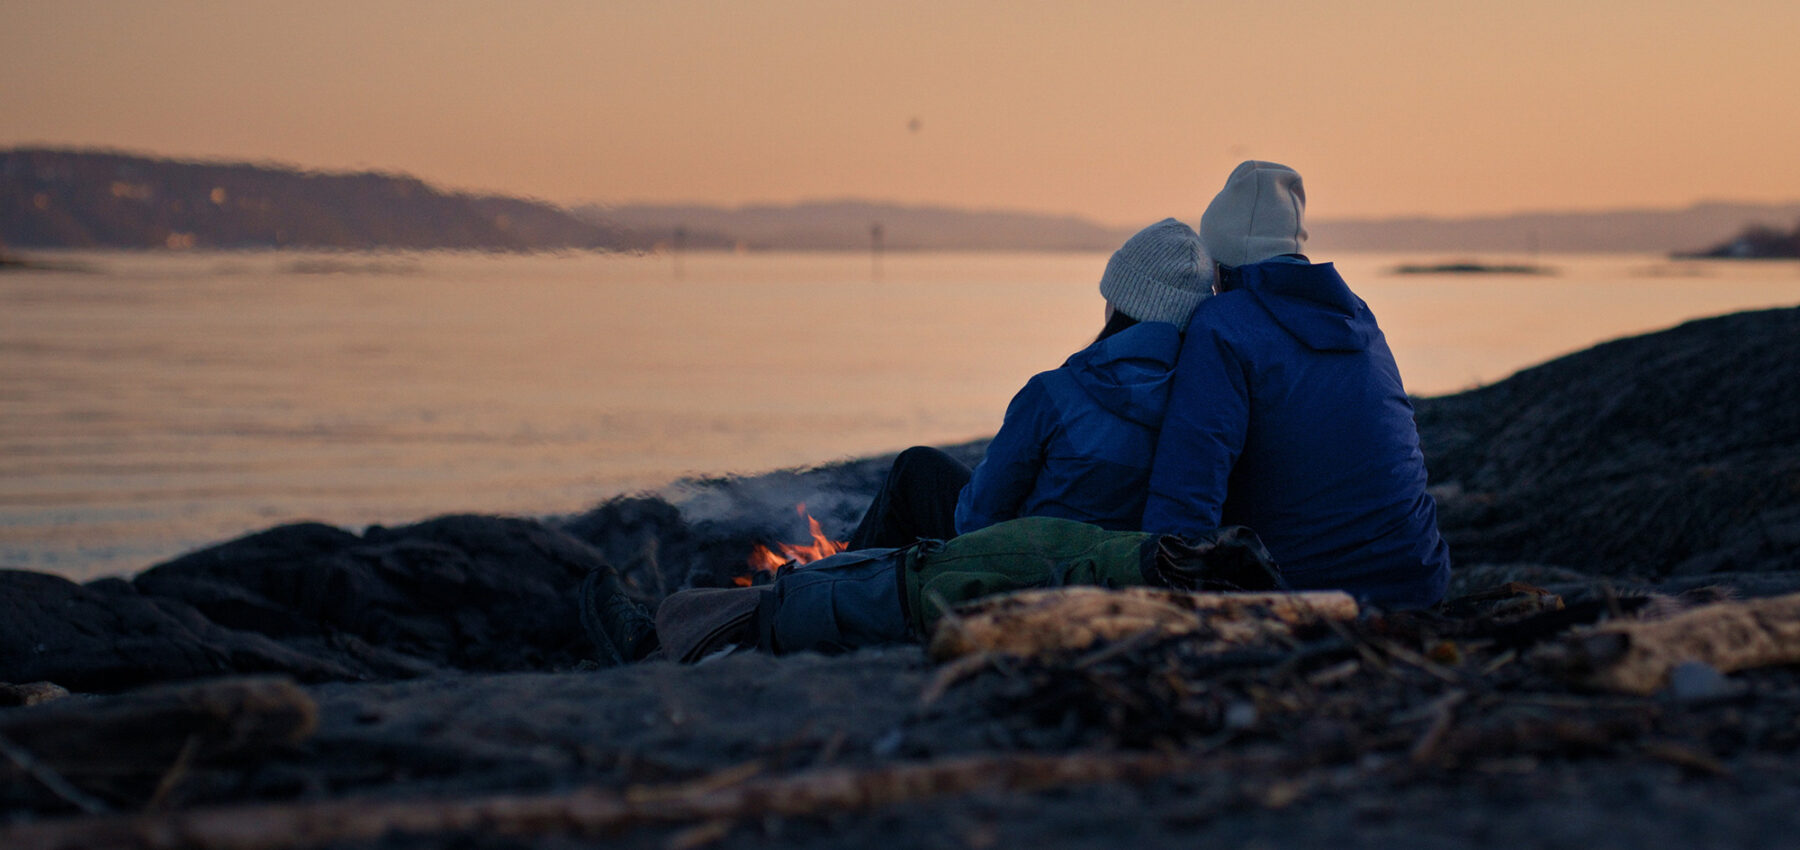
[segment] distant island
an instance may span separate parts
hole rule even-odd
[[[1392,273],[1405,275],[1458,274],[1540,275],[1555,274],[1554,270],[1547,266],[1524,264],[1494,264],[1471,261],[1459,261],[1434,264],[1404,264],[1394,268]]]
[[[285,166],[179,161],[103,151],[16,149],[0,151],[0,242],[16,248],[246,249],[250,248],[540,250],[573,249],[633,250],[649,246],[634,234],[606,223],[577,218],[558,206],[526,199],[447,192],[402,174],[308,172]]]
[[[695,204],[584,205],[573,210],[579,217],[620,226],[667,247],[701,250],[870,250],[874,242],[871,230],[878,225],[887,250],[1050,250],[1111,251],[1152,218],[1127,226],[1108,226],[1078,217],[1001,210],[977,211],[854,200],[834,200],[781,205],[716,206]],[[1703,203],[1680,209],[1520,214],[1455,218],[1317,219],[1309,222],[1308,252],[1324,258],[1341,251],[1417,252],[1429,254],[1623,252],[1666,254],[1716,242],[1741,231],[1747,224],[1791,221],[1800,217],[1800,203],[1774,204]],[[1206,198],[1195,198],[1192,207],[1161,212],[1196,224]]]
[[[1800,223],[1791,232],[1765,226],[1751,226],[1731,239],[1700,252],[1675,255],[1682,258],[1757,259],[1791,259],[1800,258]]]

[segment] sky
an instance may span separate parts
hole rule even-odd
[[[403,171],[449,189],[527,195],[561,203],[693,202],[728,205],[839,198],[1075,214],[1115,226],[1197,216],[1235,163],[1248,157],[1285,162],[1305,175],[1313,217],[1467,216],[1525,211],[1678,207],[1705,200],[1776,202],[1800,200],[1799,2],[1740,0],[1714,5],[1682,0],[1582,0],[1289,2],[822,0],[357,0],[353,2],[0,0],[0,148],[31,144],[108,148],[186,158],[273,161],[314,169]]]

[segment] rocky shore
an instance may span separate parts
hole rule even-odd
[[[1756,608],[1775,650],[1679,663],[1642,693],[1599,685],[1590,668],[1621,661],[1634,628],[1800,592],[1800,308],[1729,315],[1595,347],[1467,393],[1418,401],[1418,421],[1456,570],[1450,606],[1422,614],[1367,612],[1356,620],[1218,654],[1181,640],[1127,641],[1081,653],[939,665],[911,646],[831,658],[736,656],[689,668],[662,662],[598,670],[579,624],[574,589],[591,568],[612,563],[647,604],[680,587],[750,578],[744,558],[755,543],[805,540],[798,501],[842,537],[885,472],[886,457],[751,478],[693,481],[665,496],[617,499],[580,516],[540,519],[457,516],[359,533],[315,524],[282,526],[181,557],[133,576],[81,584],[27,571],[0,571],[0,682],[0,773],[0,846],[468,847],[650,846],[1192,846],[1197,842],[1382,846],[1749,847],[1787,840],[1800,791],[1800,670],[1781,651],[1782,634],[1800,646],[1800,626]],[[973,461],[981,444],[952,447]]]

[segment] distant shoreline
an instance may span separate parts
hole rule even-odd
[[[377,172],[315,172],[293,166],[238,162],[196,162],[115,151],[50,148],[0,148],[0,243],[16,248],[447,249],[514,251],[572,250],[683,251],[1111,251],[1137,228],[1097,222],[1078,214],[967,208],[849,199],[749,205],[647,204],[561,206],[527,198],[446,191],[409,175]],[[1624,209],[1593,212],[1542,212],[1456,217],[1313,218],[1309,252],[1325,257],[1341,251],[1536,253],[1675,253],[1701,250],[1756,226],[1786,228],[1800,217],[1800,201],[1781,203],[1696,203],[1679,209]],[[1196,198],[1192,209],[1161,211],[1192,219],[1204,199]]]

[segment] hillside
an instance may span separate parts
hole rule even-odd
[[[1078,217],[998,210],[978,211],[848,200],[777,205],[721,206],[640,204],[578,207],[573,212],[589,220],[611,222],[638,232],[647,240],[673,245],[678,227],[685,247],[700,249],[743,247],[753,250],[869,250],[872,224],[881,224],[884,248],[898,250],[1113,250],[1136,231],[1136,226],[1108,226]],[[1800,215],[1800,203],[1774,204],[1703,203],[1684,208],[1557,213],[1553,212],[1457,218],[1315,219],[1309,223],[1309,249],[1322,257],[1338,251],[1639,252],[1665,253],[1690,251],[1725,240],[1750,225],[1791,222]],[[1169,210],[1164,213],[1195,224],[1206,199],[1196,199],[1192,209]]]
[[[109,152],[36,149],[0,150],[0,243],[19,248],[271,248],[544,250],[549,249],[634,249],[642,246],[634,236],[606,223],[577,219],[558,207],[526,199],[445,192],[410,176],[373,173],[320,173],[273,165],[176,161]]]
[[[1317,250],[1548,252],[1634,252],[1677,253],[1691,251],[1725,240],[1748,226],[1790,223],[1800,216],[1800,203],[1760,204],[1708,202],[1677,209],[1627,209],[1592,212],[1541,212],[1475,217],[1318,220],[1312,227],[1310,246]]]
[[[1747,259],[1787,259],[1800,258],[1800,224],[1790,231],[1762,225],[1747,228],[1731,239],[1707,249],[1687,256],[1699,258]]]

